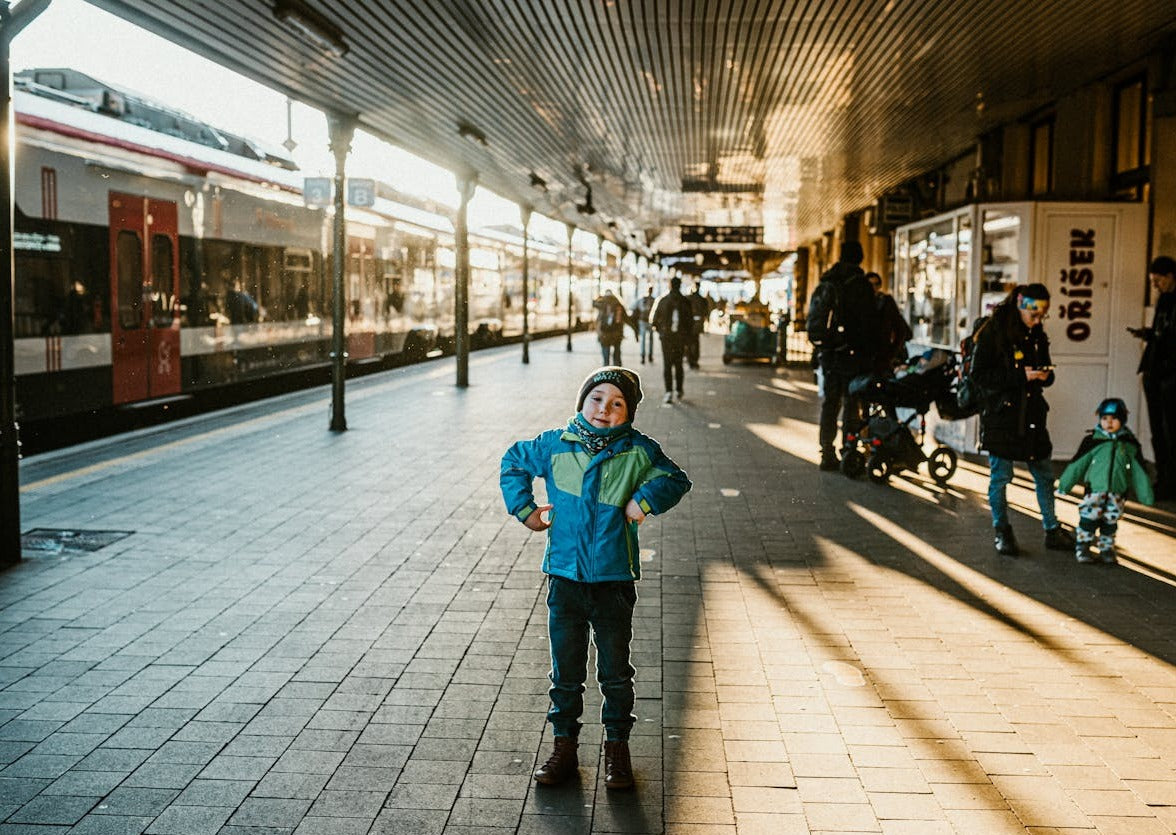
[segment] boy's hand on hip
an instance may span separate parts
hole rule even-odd
[[[645,519],[647,514],[643,511],[638,503],[634,500],[630,499],[625,508],[625,515],[628,520],[640,524]]]
[[[543,518],[542,514],[551,510],[554,505],[548,504],[536,508],[524,521],[524,525],[531,530],[538,532],[543,531],[549,528],[551,523]]]

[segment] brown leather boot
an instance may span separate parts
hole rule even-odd
[[[578,768],[578,761],[577,752],[578,742],[574,737],[556,736],[554,740],[553,751],[545,764],[534,772],[533,776],[536,782],[546,785],[557,785],[576,773]]]
[[[607,789],[624,789],[631,788],[634,784],[628,741],[605,741],[605,776],[604,781]]]

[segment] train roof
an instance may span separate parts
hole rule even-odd
[[[13,82],[16,90],[59,102],[122,122],[254,161],[262,162],[289,171],[299,170],[296,162],[283,147],[222,130],[182,111],[167,106],[126,88],[107,83],[75,70],[64,68],[36,68],[14,73]]]
[[[304,178],[291,158],[281,165],[274,161],[285,149],[264,153],[265,144],[216,129],[190,115],[152,101],[132,91],[107,84],[75,70],[54,68],[25,70],[14,76],[14,106],[18,126],[43,130],[87,142],[168,160],[201,177],[211,171],[254,182],[277,186],[284,191],[302,193]],[[403,221],[434,232],[452,233],[455,210],[437,200],[405,192],[385,182],[376,181],[376,204],[369,210],[376,215]]]

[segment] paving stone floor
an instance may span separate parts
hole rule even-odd
[[[328,432],[329,390],[309,392],[26,461],[22,470],[22,527],[134,531],[97,552],[37,552],[0,577],[0,832],[183,835],[410,833],[888,833],[1106,833],[1142,835],[1176,832],[1176,518],[1173,507],[1132,508],[1121,527],[1122,566],[1084,566],[1042,549],[1030,484],[1021,472],[1011,494],[1026,557],[1002,561],[991,549],[983,467],[967,461],[945,490],[914,473],[885,486],[816,470],[816,392],[807,370],[719,364],[719,337],[706,336],[702,370],[689,374],[685,403],[661,405],[660,364],[641,367],[647,396],[636,419],[690,473],[696,487],[677,510],[645,524],[634,652],[638,676],[635,792],[606,792],[600,784],[598,727],[585,727],[579,781],[561,788],[536,787],[529,775],[549,743],[544,726],[547,659],[540,537],[506,516],[497,489],[497,461],[508,443],[565,421],[581,380],[600,356],[590,334],[569,354],[560,339],[535,344],[527,367],[514,346],[473,355],[468,390],[455,389],[452,359],[349,382],[346,433]],[[1064,522],[1077,520],[1072,498],[1060,506]]]

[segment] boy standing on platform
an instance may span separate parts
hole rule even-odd
[[[1059,493],[1066,494],[1078,483],[1085,484],[1086,494],[1079,506],[1080,521],[1076,533],[1076,558],[1078,563],[1091,563],[1096,560],[1090,551],[1097,532],[1098,560],[1107,564],[1116,564],[1115,541],[1118,520],[1122,515],[1127,495],[1130,491],[1142,504],[1149,505],[1154,503],[1153,490],[1142,460],[1140,443],[1126,426],[1128,411],[1125,402],[1117,397],[1102,400],[1096,411],[1098,421],[1094,430],[1086,435],[1073,459],[1063,472],[1059,482]]]
[[[519,441],[508,449],[501,462],[500,485],[508,511],[533,531],[548,531],[542,570],[548,575],[548,623],[552,669],[548,719],[552,727],[555,748],[546,763],[533,774],[537,782],[553,786],[575,774],[590,630],[597,648],[597,678],[603,698],[601,720],[605,730],[605,786],[613,790],[634,785],[628,741],[635,718],[632,713],[635,697],[630,651],[636,593],[635,582],[640,576],[638,527],[648,514],[663,514],[679,502],[692,485],[683,470],[664,454],[657,442],[631,426],[642,395],[638,374],[626,368],[607,365],[590,374],[579,390],[576,414],[564,428],[551,429],[528,441]],[[548,505],[537,505],[532,489],[535,477],[545,479]]]

